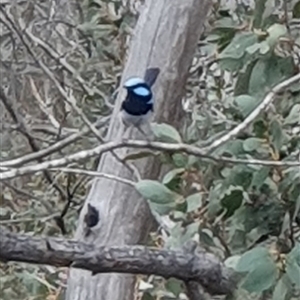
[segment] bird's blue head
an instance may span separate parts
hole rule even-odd
[[[152,99],[152,92],[150,86],[146,83],[144,79],[137,77],[131,77],[133,78],[129,78],[124,84],[124,88],[126,88],[128,93],[135,97],[148,103],[149,104],[151,103]]]
[[[126,88],[127,92],[126,99],[122,102],[121,109],[123,115],[123,119],[127,123],[133,123],[137,124],[144,120],[144,116],[149,115],[149,112],[153,111],[154,102],[152,93],[151,88],[155,82],[157,77],[159,73],[159,68],[148,68],[145,73],[144,79],[137,77],[132,77],[126,80],[124,84],[124,88]]]

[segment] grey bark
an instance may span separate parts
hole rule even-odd
[[[28,235],[15,233],[11,233],[2,228],[0,229],[0,260],[5,262],[12,261],[28,262],[29,263],[53,265],[59,267],[74,267],[92,271],[94,274],[112,272],[149,275],[154,274],[167,278],[175,277],[189,283],[187,285],[191,299],[199,299],[203,291],[199,290],[199,284],[205,287],[210,294],[227,294],[233,291],[235,284],[234,280],[235,274],[230,274],[215,256],[204,251],[198,251],[190,252],[183,248],[175,251],[171,250],[159,249],[140,246],[121,246],[101,247],[91,244],[87,244],[70,240],[58,238],[33,237]]]
[[[129,55],[121,81],[133,75],[143,76],[147,67],[158,67],[162,70],[154,89],[156,101],[155,110],[155,121],[170,123],[178,128],[182,117],[181,100],[184,93],[184,86],[195,49],[210,5],[210,1],[188,0],[154,0],[146,2],[136,26]],[[146,237],[152,222],[152,218],[147,204],[132,187],[126,186],[119,182],[106,179],[98,179],[94,181],[81,213],[76,234],[78,240],[105,246],[116,245],[127,245],[141,243]],[[68,284],[66,296],[66,300],[84,300],[107,299],[112,300],[133,299],[135,279],[134,275],[104,274],[92,276],[91,272],[71,269]],[[109,153],[102,156],[98,167],[98,171],[126,178],[132,178],[132,174]],[[158,178],[160,171],[160,165],[157,160],[147,159],[136,164],[142,178]],[[88,202],[98,210],[100,218],[99,224],[87,237],[84,220]],[[124,97],[124,92],[120,92],[109,129],[108,139],[113,139],[119,134],[120,126],[118,115],[121,101]],[[123,157],[131,151],[127,149],[121,149],[117,151],[119,156]]]

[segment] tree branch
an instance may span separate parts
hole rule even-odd
[[[173,153],[174,152],[182,152],[199,157],[199,158],[212,160],[216,162],[240,164],[245,164],[260,165],[278,167],[293,167],[300,166],[300,162],[296,161],[268,161],[253,159],[236,159],[220,156],[214,156],[207,154],[202,149],[189,145],[181,143],[173,144],[158,142],[153,142],[138,140],[125,140],[120,142],[116,141],[105,143],[89,150],[84,150],[61,158],[43,162],[35,165],[22,167],[18,169],[13,169],[0,173],[0,181],[28,174],[42,171],[51,168],[55,168],[96,156],[115,149],[124,147],[141,148],[145,148],[162,151]],[[2,164],[3,169],[4,164]]]
[[[258,116],[262,112],[266,110],[274,100],[276,95],[289,86],[299,81],[300,84],[300,73],[299,73],[280,83],[273,88],[266,96],[263,100],[249,115],[245,120],[222,137],[218,139],[209,146],[204,149],[207,153],[213,151],[225,143],[237,136],[241,132],[247,128]]]
[[[0,234],[0,260],[5,262],[12,261],[17,261],[38,264],[44,264],[62,267],[73,267],[88,270],[94,272],[92,274],[114,272],[120,273],[143,274],[147,275],[154,274],[167,278],[174,277],[186,282],[191,280],[199,283],[211,294],[218,294],[218,295],[231,293],[234,289],[236,284],[233,273],[230,273],[214,255],[205,252],[201,250],[194,253],[187,252],[183,249],[177,251],[143,247],[144,246],[97,247],[93,245],[66,239],[34,237],[21,234],[11,233],[1,227]]]

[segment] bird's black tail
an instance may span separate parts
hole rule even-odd
[[[145,73],[144,78],[145,82],[150,86],[148,87],[152,87],[156,81],[157,78],[160,72],[160,69],[158,68],[148,68]]]

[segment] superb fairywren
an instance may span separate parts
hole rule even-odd
[[[123,122],[127,125],[133,125],[139,129],[140,129],[140,126],[148,121],[153,111],[154,101],[153,94],[151,88],[154,84],[159,74],[160,70],[159,68],[148,68],[145,73],[144,79],[138,77],[134,77],[130,78],[125,82],[124,87],[127,91],[127,95],[125,99],[122,103],[121,110],[121,115]]]

